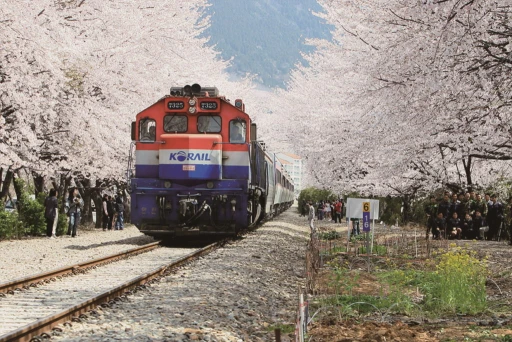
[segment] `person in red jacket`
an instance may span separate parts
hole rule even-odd
[[[335,223],[341,223],[342,213],[343,205],[341,201],[337,200],[335,203],[335,214],[334,219]]]

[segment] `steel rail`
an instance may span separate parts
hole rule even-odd
[[[4,294],[7,293],[12,294],[17,290],[26,289],[54,281],[60,277],[69,275],[79,273],[93,267],[125,258],[131,256],[150,251],[160,246],[160,242],[155,242],[149,244],[131,249],[118,253],[88,261],[38,274],[31,276],[18,279],[8,282],[0,284],[0,294]]]
[[[0,336],[0,342],[21,341],[19,342],[38,341],[42,341],[37,336],[43,334],[47,337],[52,336],[47,332],[51,329],[54,328],[59,324],[75,320],[98,306],[106,303],[113,304],[129,291],[145,284],[169,271],[181,266],[204,255],[209,253],[224,243],[222,242],[216,242],[189,254],[169,264],[157,268],[99,295],[56,314],[45,317],[33,323],[27,325],[7,334]]]

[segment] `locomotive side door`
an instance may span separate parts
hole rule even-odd
[[[272,167],[269,167],[269,165],[268,161],[265,161],[265,171],[267,175],[266,179],[266,183],[267,199],[265,207],[265,213],[268,215],[273,213],[273,206],[275,201],[274,196],[275,198],[275,182],[274,171]]]

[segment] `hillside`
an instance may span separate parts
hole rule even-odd
[[[297,62],[302,61],[301,52],[312,52],[313,48],[304,44],[305,38],[323,38],[330,39],[330,27],[312,13],[322,10],[315,0],[257,0],[249,1],[227,0],[211,0],[211,5],[207,10],[207,14],[211,16],[211,25],[205,34],[211,37],[210,43],[214,45],[224,59],[228,60],[233,57],[232,65],[228,71],[237,76],[243,76],[247,73],[258,74],[258,83],[270,87],[282,87],[287,79],[289,71]]]

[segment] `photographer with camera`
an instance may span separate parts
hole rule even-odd
[[[77,233],[77,228],[80,221],[81,212],[84,206],[84,201],[80,196],[77,188],[72,188],[69,193],[69,196],[66,202],[67,214],[69,218],[69,223],[67,235],[72,235],[70,236],[75,237]]]

